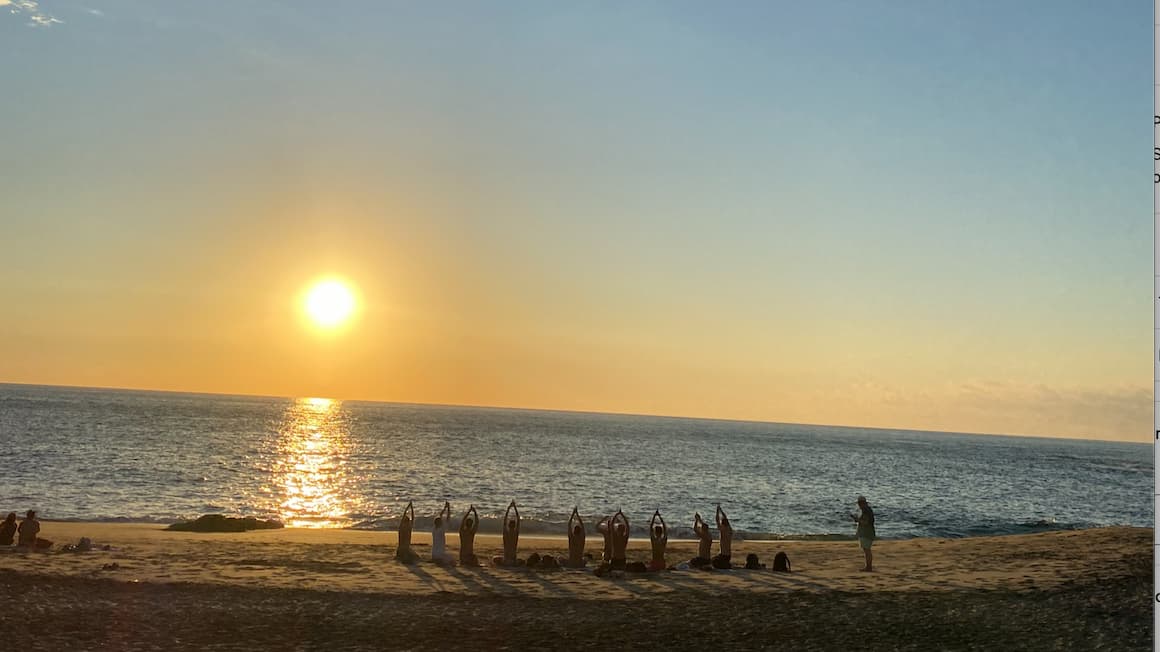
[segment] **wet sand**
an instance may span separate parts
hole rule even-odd
[[[734,561],[753,551],[768,565],[776,551],[786,551],[794,566],[791,575],[760,571],[675,571],[601,579],[586,571],[406,566],[394,562],[395,534],[382,532],[290,529],[229,534],[175,533],[152,525],[49,522],[41,533],[61,545],[86,536],[113,549],[79,553],[0,552],[0,641],[18,649],[439,649],[457,644],[491,648],[694,647],[817,649],[1152,649],[1152,529],[1114,528],[1003,537],[882,541],[875,546],[875,573],[860,573],[861,553],[853,542],[735,542]],[[520,554],[566,551],[565,540],[520,537]],[[481,558],[500,551],[499,537],[479,536],[475,548]],[[693,542],[670,542],[669,563],[693,556]],[[629,558],[647,559],[647,541],[633,541]],[[426,556],[428,536],[416,533],[416,551]],[[457,553],[457,537],[448,535],[449,551]],[[589,537],[589,551],[598,552],[599,540]]]

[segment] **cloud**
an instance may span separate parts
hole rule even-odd
[[[9,12],[14,15],[26,17],[30,26],[37,27],[46,27],[63,22],[40,8],[39,0],[0,0],[0,7],[7,7]]]

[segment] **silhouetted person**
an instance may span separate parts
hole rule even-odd
[[[46,549],[52,547],[52,542],[38,537],[41,526],[36,517],[37,512],[34,510],[28,510],[26,514],[26,518],[20,523],[17,529],[18,533],[18,546],[33,549]]]
[[[411,549],[411,539],[414,523],[414,511],[412,501],[405,508],[400,523],[398,533],[398,545],[396,553],[396,559],[402,563],[407,564],[413,564],[419,561],[418,555]]]
[[[479,521],[479,517],[473,505],[471,505],[466,513],[459,527],[460,547],[460,551],[459,556],[461,565],[474,566],[479,566],[478,559],[474,552],[474,538],[478,529]]]
[[[695,513],[695,517],[693,529],[699,540],[698,551],[698,555],[689,562],[690,566],[697,568],[706,568],[711,567],[711,563],[712,532],[699,513]]]
[[[451,513],[450,503],[446,501],[443,508],[433,521],[432,532],[432,544],[431,553],[432,561],[442,564],[452,564],[455,560],[446,550],[445,534],[446,526],[450,519]]]
[[[865,567],[860,570],[868,572],[873,571],[873,559],[871,547],[876,537],[874,513],[864,496],[858,496],[857,503],[861,512],[857,515],[851,515],[852,519],[858,524],[856,534],[860,546],[864,553]]]
[[[622,571],[626,570],[626,551],[629,538],[629,521],[622,511],[618,510],[609,521],[612,541],[612,556],[610,569],[616,571]]]
[[[611,516],[604,516],[598,522],[596,528],[598,532],[603,535],[603,546],[601,559],[603,564],[607,565],[611,563],[612,555],[612,533],[610,524],[611,520]]]
[[[719,569],[731,569],[731,547],[733,532],[731,525],[725,513],[718,504],[715,517],[720,536],[720,554],[713,558],[712,563],[713,567]]]
[[[13,545],[18,528],[17,523],[17,516],[15,512],[10,512],[2,523],[0,523],[0,546],[9,546]]]
[[[584,551],[586,539],[586,534],[583,522],[578,512],[578,508],[574,508],[568,523],[568,536],[569,554],[566,561],[563,565],[570,568],[583,568],[586,564],[586,560],[584,556]]]
[[[667,542],[667,527],[658,509],[652,517],[649,524],[650,540],[652,552],[652,558],[648,565],[648,571],[654,571],[664,570],[667,566],[665,559],[665,553]]]
[[[520,528],[520,517],[514,499],[505,510],[503,536],[503,556],[493,557],[493,564],[500,566],[517,566],[521,564],[517,556],[518,541]]]

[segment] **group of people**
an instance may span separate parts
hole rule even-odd
[[[41,527],[35,510],[27,510],[25,518],[17,524],[17,516],[16,512],[10,512],[0,525],[0,547],[11,546],[15,543],[18,548],[45,550],[52,547],[52,542],[38,537]]]
[[[602,517],[596,524],[596,531],[603,536],[603,549],[595,572],[598,576],[611,571],[632,572],[651,572],[672,568],[665,559],[669,531],[658,509],[651,517],[648,528],[652,555],[648,562],[627,560],[627,550],[630,533],[629,518],[619,509],[615,514]],[[585,553],[586,529],[578,510],[574,508],[567,524],[568,540],[568,556],[558,556],[533,553],[523,560],[517,555],[521,518],[514,499],[506,509],[502,523],[502,553],[491,558],[492,565],[500,567],[524,567],[545,569],[586,567],[592,556]],[[694,516],[693,530],[698,540],[698,555],[687,562],[688,567],[699,569],[733,569],[732,556],[733,528],[724,510],[717,504],[715,522],[719,537],[718,554],[713,555],[713,530],[698,512]],[[458,563],[465,566],[479,566],[480,562],[474,550],[474,540],[481,520],[473,504],[465,512],[458,529],[460,544]],[[450,502],[446,502],[432,523],[431,561],[441,564],[453,564],[457,560],[446,548],[446,533],[452,517]],[[402,563],[413,564],[420,561],[420,556],[412,548],[411,540],[415,522],[413,502],[405,507],[399,526],[396,559]],[[862,511],[853,519],[858,522],[857,536],[866,558],[865,570],[872,570],[871,546],[875,538],[873,513],[864,497],[859,496],[858,504]],[[752,569],[765,567],[754,554],[749,554],[744,567]],[[788,570],[788,559],[775,559],[775,570]]]

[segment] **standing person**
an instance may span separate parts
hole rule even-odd
[[[9,546],[13,545],[17,530],[17,516],[15,512],[10,512],[0,526],[0,546]]]
[[[443,508],[433,521],[432,538],[432,547],[431,551],[432,561],[442,564],[452,564],[454,559],[446,550],[445,535],[446,525],[450,521],[451,509],[448,501],[446,501]]]
[[[414,564],[419,560],[418,556],[411,548],[411,539],[414,523],[414,511],[412,501],[405,508],[401,519],[398,534],[398,545],[396,553],[396,559],[402,563],[407,564]]]
[[[718,504],[716,510],[715,520],[720,534],[720,554],[712,559],[712,565],[714,568],[727,570],[732,568],[731,563],[731,547],[733,532],[731,525],[725,513]]]
[[[648,565],[648,571],[655,571],[664,570],[667,566],[665,559],[665,553],[667,542],[667,526],[657,509],[649,522],[650,540],[652,551],[652,558]]]
[[[460,564],[466,566],[479,566],[478,559],[473,550],[474,538],[478,528],[479,521],[479,517],[473,505],[470,506],[459,526],[460,548]]]
[[[583,568],[586,564],[586,560],[583,555],[586,541],[586,534],[583,522],[578,512],[578,507],[574,507],[574,509],[568,523],[568,535],[569,555],[563,565],[569,568]]]
[[[857,503],[860,509],[860,514],[850,516],[857,524],[856,535],[865,557],[865,567],[860,570],[867,572],[873,572],[873,560],[871,547],[876,537],[874,513],[864,496],[858,496]]]
[[[712,531],[704,521],[698,511],[695,516],[693,529],[699,540],[698,551],[698,556],[690,561],[689,565],[694,568],[711,568],[711,562],[710,558],[712,543]]]

